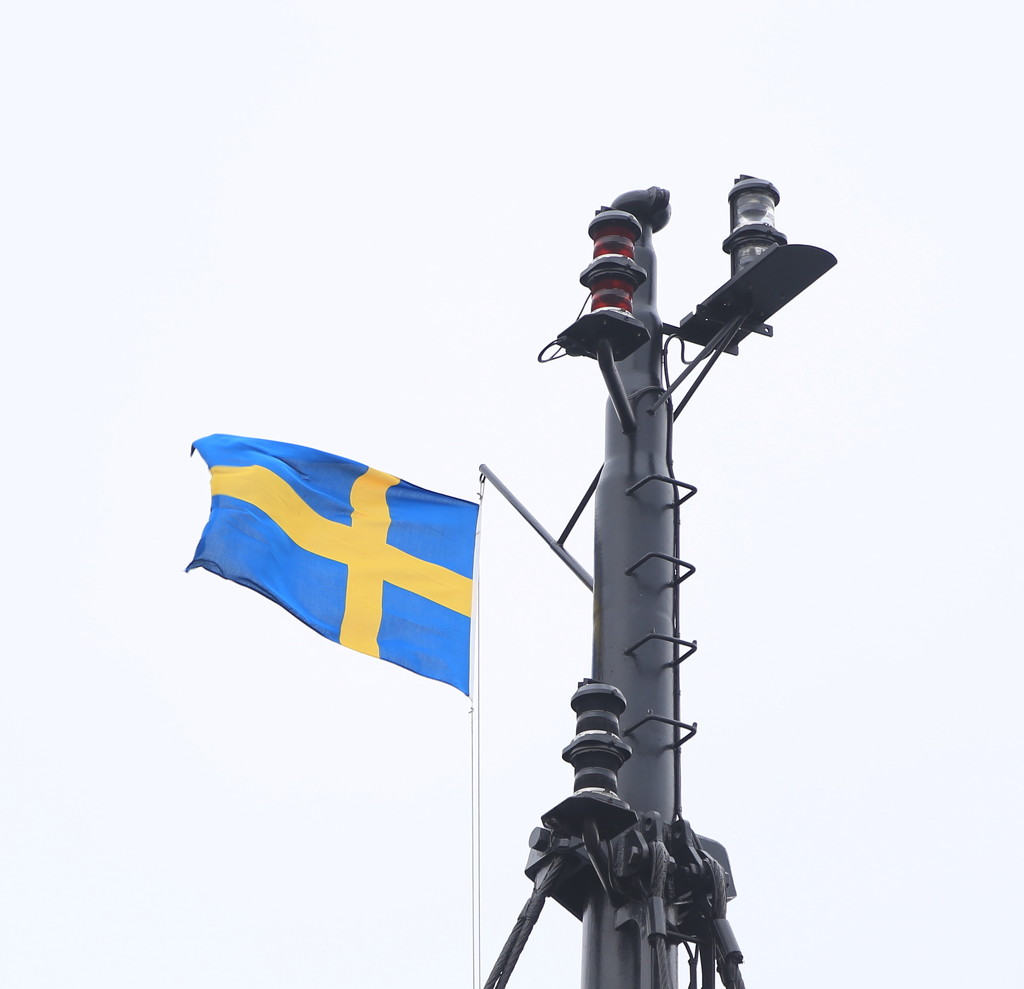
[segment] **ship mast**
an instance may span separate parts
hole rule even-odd
[[[740,342],[751,333],[772,334],[765,320],[835,264],[835,257],[819,248],[789,244],[773,223],[779,193],[769,182],[741,175],[730,192],[730,235],[722,246],[732,258],[732,277],[677,326],[662,323],[657,309],[654,235],[670,220],[669,192],[659,188],[624,193],[596,214],[589,228],[595,255],[580,279],[591,290],[592,308],[555,340],[558,353],[593,358],[609,389],[605,418],[605,459],[597,482],[583,499],[595,496],[594,637],[592,674],[572,697],[578,732],[562,754],[575,770],[574,793],[546,814],[532,836],[527,872],[535,889],[487,982],[488,989],[503,988],[548,895],[583,921],[582,989],[674,989],[679,983],[679,946],[684,947],[690,988],[712,989],[717,971],[727,989],[742,989],[741,954],[725,914],[735,890],[724,846],[694,832],[685,818],[681,794],[680,749],[697,731],[680,717],[680,667],[697,649],[680,631],[680,587],[695,569],[680,557],[679,514],[696,489],[674,476],[671,446],[673,421],[722,353],[737,354]],[[698,348],[674,383],[666,380],[665,340],[672,335]],[[583,505],[557,541],[498,483],[503,492],[586,584],[590,578],[562,546]]]

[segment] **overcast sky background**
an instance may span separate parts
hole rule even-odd
[[[0,35],[5,361],[5,654],[0,701],[0,982],[12,989],[470,986],[469,704],[457,691],[331,644],[259,596],[205,573],[183,574],[209,510],[208,473],[189,443],[213,431],[274,438],[329,450],[451,494],[473,499],[484,460],[557,533],[601,462],[604,395],[596,365],[580,358],[540,367],[533,358],[580,309],[591,212],[625,190],[657,184],[672,190],[674,219],[658,236],[661,316],[675,323],[728,277],[726,192],[741,171],[772,179],[782,192],[777,224],[792,240],[831,249],[840,265],[774,319],[775,339],[753,339],[718,365],[677,425],[676,470],[701,490],[685,511],[682,554],[699,569],[683,590],[683,629],[702,649],[684,669],[683,716],[701,725],[684,758],[685,816],[729,847],[740,895],[730,908],[751,988],[1011,985],[1020,914],[1020,449],[1019,12],[1007,4],[656,3],[380,4],[304,2],[39,3],[8,9]],[[482,560],[483,962],[487,971],[530,888],[522,873],[531,827],[572,788],[560,751],[574,733],[569,696],[590,667],[590,598],[493,489],[485,498]],[[577,986],[580,925],[551,905],[513,977],[520,986]],[[589,566],[591,539],[585,524],[569,545]]]

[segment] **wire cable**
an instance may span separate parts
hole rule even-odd
[[[478,493],[479,505],[475,538],[473,594],[472,609],[474,632],[471,642],[470,671],[470,761],[471,819],[470,823],[471,896],[472,988],[480,989],[482,974],[481,951],[481,787],[480,752],[480,651],[481,635],[480,600],[481,539],[484,495],[486,480],[481,474]]]
[[[662,350],[663,366],[666,370],[664,388],[664,393],[648,410],[649,414],[654,414],[661,405],[668,401],[670,396],[676,389],[704,359],[717,351],[723,339],[729,336],[729,343],[724,344],[727,348],[731,343],[733,329],[743,319],[742,318],[729,322],[713,335],[710,341],[695,357],[688,361],[685,357],[685,341],[680,337],[669,337]],[[668,343],[674,338],[680,341],[682,363],[686,366],[684,371],[670,384],[667,374],[667,366],[664,362],[667,355]]]
[[[673,820],[680,820],[682,816],[681,778],[682,774],[682,745],[679,727],[675,726],[673,730],[673,767],[674,779]],[[674,444],[674,423],[673,404],[669,390],[663,396],[666,406],[666,463],[668,476],[675,479],[673,450]],[[681,626],[680,615],[681,597],[678,564],[673,564],[672,609],[672,636],[677,640],[681,638]],[[673,721],[681,722],[681,679],[680,662],[673,662]],[[681,552],[680,527],[681,523],[679,500],[675,499],[673,507],[673,543],[672,556],[678,560]],[[662,368],[663,384],[668,385],[668,347],[671,337],[662,348]]]
[[[485,984],[485,989],[504,989],[532,931],[541,913],[545,900],[556,884],[566,863],[566,859],[559,857],[550,860],[536,876],[534,890],[521,911],[506,942]]]
[[[663,841],[657,841],[651,845],[652,858],[651,869],[650,895],[664,900],[668,873],[669,853]],[[653,940],[653,964],[658,989],[673,989],[674,983],[672,976],[665,933],[661,932]]]

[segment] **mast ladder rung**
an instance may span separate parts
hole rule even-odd
[[[628,729],[622,732],[623,737],[631,735],[637,729],[647,723],[652,722],[664,724],[676,728],[686,730],[687,734],[666,748],[678,749],[697,734],[697,723],[688,724],[679,720],[651,713],[641,719]]]
[[[696,570],[695,566],[675,556],[659,552],[649,552],[623,572],[627,576],[632,576],[644,564],[652,559],[661,559],[685,568],[686,572],[674,578],[667,586],[677,586],[690,577]]]
[[[655,632],[650,632],[625,651],[625,655],[635,658],[635,651],[648,642],[653,640],[670,642],[678,646],[686,647],[686,652],[676,657],[668,666],[678,666],[697,651],[697,642],[684,640],[678,637]]]
[[[697,488],[693,485],[663,474],[652,474],[646,476],[628,488],[625,494],[632,495],[648,483],[656,480],[686,491],[684,495],[672,503],[672,507],[679,507],[697,493]]]

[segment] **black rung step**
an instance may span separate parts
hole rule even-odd
[[[695,566],[677,557],[668,554],[657,552],[651,552],[646,554],[623,573],[627,576],[632,576],[643,565],[653,559],[661,559],[679,566],[685,568],[686,572],[672,580],[668,586],[677,586],[694,574],[696,570]]]
[[[697,488],[689,483],[661,474],[652,474],[643,478],[627,489],[626,494],[630,496],[651,481],[657,480],[685,490],[688,492],[672,504],[677,508],[690,498],[697,493]]]
[[[697,723],[688,724],[675,719],[653,714],[649,714],[621,733],[623,737],[629,736],[638,728],[649,722],[661,723],[672,727],[686,730],[687,734],[669,748],[679,748],[697,734]]]
[[[655,640],[668,642],[688,648],[686,652],[674,659],[670,665],[679,665],[697,651],[697,642],[685,640],[678,637],[655,632],[650,632],[625,651],[625,655],[635,657],[635,651],[647,642]]]

